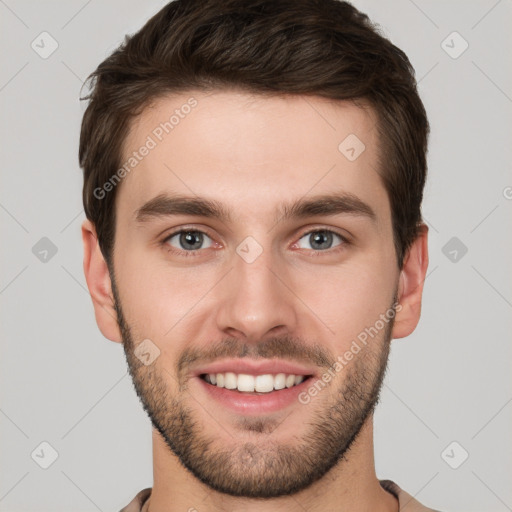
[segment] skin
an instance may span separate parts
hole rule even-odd
[[[398,510],[397,499],[380,487],[374,468],[373,409],[383,377],[391,340],[410,335],[420,319],[423,284],[428,266],[427,231],[425,224],[408,252],[402,269],[398,269],[393,240],[390,204],[379,174],[379,155],[375,113],[369,108],[312,97],[263,97],[235,91],[193,92],[156,99],[133,123],[124,146],[125,157],[141,146],[155,128],[193,95],[199,104],[120,182],[116,202],[116,234],[113,258],[114,284],[98,245],[94,227],[88,219],[83,223],[84,269],[99,328],[106,338],[123,344],[134,385],[153,423],[154,486],[147,510],[157,512],[194,509],[209,511],[296,511],[300,505],[307,511],[343,510],[389,512]],[[251,357],[275,357],[309,363],[321,376],[326,368],[313,354],[322,354],[329,362],[348,351],[353,340],[392,306],[396,297],[400,304],[395,316],[307,405],[297,402],[277,412],[253,417],[233,413],[209,398],[191,373],[195,364],[183,358],[193,349],[201,362],[214,360],[218,350],[235,357],[242,349]],[[377,215],[375,223],[365,216],[345,214],[276,220],[276,211],[286,202],[335,191],[350,192],[369,205]],[[232,221],[186,215],[136,220],[136,211],[151,199],[163,193],[190,195],[220,201],[232,214]],[[186,256],[177,236],[165,242],[164,238],[181,227],[203,230],[208,236],[195,256]],[[366,148],[355,161],[349,161],[337,147],[350,134],[356,134]],[[334,236],[330,249],[313,249],[309,231],[331,230],[348,238],[349,244]],[[249,235],[262,247],[262,253],[250,265],[236,253],[236,247]],[[144,365],[134,355],[135,346],[148,338],[161,352],[151,365]],[[295,456],[282,483],[269,464],[273,461],[282,465],[278,448]],[[265,482],[275,494],[266,498],[259,483]],[[298,483],[294,490],[283,488],[286,482]],[[246,494],[234,495],[235,482]],[[260,499],[248,493],[250,489],[261,493]],[[178,439],[185,431],[190,442]],[[346,390],[357,389],[352,397]]]

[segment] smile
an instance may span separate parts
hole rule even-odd
[[[208,383],[219,388],[224,388],[230,390],[235,390],[239,392],[257,394],[264,394],[297,386],[310,376],[304,375],[287,374],[283,373],[273,374],[251,375],[242,373],[238,374],[231,372],[213,373],[199,375],[200,377]]]

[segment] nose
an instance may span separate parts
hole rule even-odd
[[[217,327],[228,336],[242,339],[247,342],[258,342],[266,337],[290,334],[295,331],[297,322],[296,299],[287,277],[287,272],[283,263],[279,265],[269,249],[264,251],[254,261],[248,262],[242,257],[235,253],[233,257],[233,267],[224,280],[219,283],[221,287],[218,291],[221,295],[217,312]]]

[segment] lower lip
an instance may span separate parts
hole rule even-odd
[[[290,388],[286,388],[259,395],[246,393],[219,387],[210,384],[198,376],[197,379],[207,394],[227,408],[239,414],[255,415],[276,412],[281,410],[289,406],[294,403],[300,403],[297,396],[308,387],[312,379],[310,376],[301,383]]]

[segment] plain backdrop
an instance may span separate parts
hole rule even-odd
[[[132,387],[121,345],[105,340],[97,328],[83,274],[80,224],[84,217],[81,201],[82,176],[77,161],[79,130],[85,105],[78,100],[83,81],[109,53],[164,5],[164,1],[106,0],[31,1],[0,0],[0,117],[1,163],[0,215],[2,248],[0,284],[1,330],[0,385],[0,511],[118,511],[141,489],[152,484],[151,428]],[[510,61],[512,1],[357,0],[354,5],[370,15],[388,37],[408,55],[416,71],[420,91],[431,125],[428,175],[423,211],[429,230],[430,261],[420,324],[410,337],[393,341],[389,370],[375,418],[376,465],[378,478],[391,479],[423,503],[446,512],[504,512],[512,509],[512,385],[511,376],[512,285],[511,281],[512,185],[511,143],[512,81]]]

